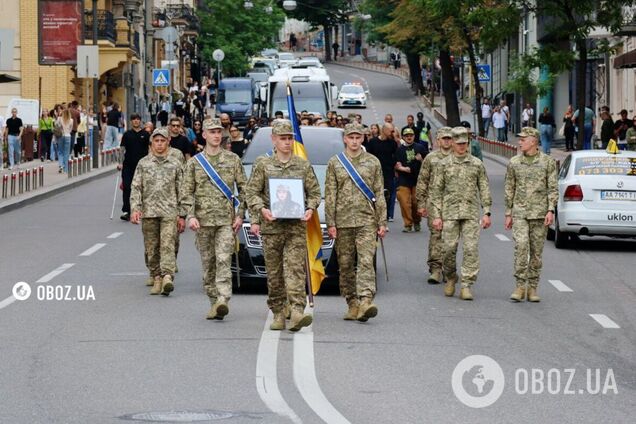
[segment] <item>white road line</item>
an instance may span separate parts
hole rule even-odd
[[[105,246],[106,246],[106,243],[97,243],[91,247],[80,254],[79,256],[89,256],[96,252]]]
[[[54,278],[70,268],[76,264],[73,263],[65,263],[56,269],[50,272],[42,277],[38,280],[37,279],[37,283],[44,283],[48,282]]]
[[[495,237],[501,241],[511,241],[506,235],[497,233],[496,235],[495,233]]]
[[[124,234],[122,233],[124,232],[116,232],[114,233],[113,233],[108,236],[107,235],[107,239],[115,239]]]
[[[261,399],[271,411],[281,416],[289,419],[296,424],[301,424],[302,422],[295,412],[291,409],[284,399],[278,387],[277,378],[277,357],[280,335],[280,331],[271,331],[269,327],[273,319],[273,314],[269,312],[261,337],[258,349],[256,369],[256,385],[258,393]]]
[[[295,334],[293,343],[294,347],[293,363],[294,365],[294,380],[297,387],[303,398],[310,408],[325,422],[331,424],[350,424],[350,422],[331,404],[322,391],[318,382],[315,370],[313,339],[313,332],[311,327],[308,327]]]
[[[16,301],[16,299],[13,295],[1,301],[0,302],[0,309],[2,309],[8,306]]]
[[[589,314],[593,319],[599,323],[602,327],[610,329],[619,329],[620,327],[619,325],[604,314]]]
[[[548,280],[548,282],[554,286],[558,291],[563,292],[572,292],[574,291],[570,288],[560,280]]]

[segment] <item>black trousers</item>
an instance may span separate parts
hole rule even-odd
[[[131,186],[134,175],[135,170],[125,167],[122,170],[123,197],[122,212],[127,213],[131,212],[130,208],[130,204]]]
[[[53,134],[51,130],[41,130],[41,149],[39,153],[40,159],[44,160],[45,159],[50,159],[50,148]]]

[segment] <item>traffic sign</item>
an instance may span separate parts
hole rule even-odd
[[[153,81],[152,85],[155,86],[166,86],[166,87],[170,85],[170,73],[169,69],[153,69],[152,80]]]
[[[77,64],[76,69],[78,78],[99,78],[99,46],[85,45],[77,45]]]
[[[217,49],[213,51],[213,59],[218,62],[223,61],[225,56],[224,52],[220,49]]]
[[[491,69],[489,64],[479,64],[481,65],[477,65],[477,69],[478,77],[479,82],[490,82],[491,80]]]

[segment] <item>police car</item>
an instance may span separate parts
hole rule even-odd
[[[614,154],[603,150],[574,151],[561,165],[558,182],[559,198],[554,224],[549,230],[548,238],[554,240],[556,248],[564,248],[579,236],[636,237],[636,152],[622,151]]]
[[[354,83],[344,83],[341,88],[338,95],[338,107],[353,107],[355,106],[366,107],[367,103],[367,97],[368,91],[365,91],[362,85]]]

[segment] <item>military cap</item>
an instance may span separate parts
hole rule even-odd
[[[451,137],[452,139],[453,135],[452,132],[452,128],[448,127],[449,126],[445,126],[440,128],[437,130],[437,136],[438,138]]]
[[[161,136],[167,139],[171,138],[169,136],[168,130],[164,127],[160,128],[155,129],[151,135],[151,139],[152,139],[156,136]]]
[[[468,131],[465,127],[461,126],[457,127],[452,128],[452,136],[455,143],[468,143],[469,141],[469,135]]]
[[[294,133],[291,121],[286,119],[278,119],[273,121],[272,126],[272,134],[277,135],[293,135]]]
[[[405,135],[413,135],[415,134],[413,130],[414,129],[409,128],[404,128],[406,129],[403,129],[402,133],[403,137]]]
[[[365,134],[366,130],[362,124],[355,122],[354,123],[350,123],[345,125],[344,131],[345,135],[354,134],[352,133]]]
[[[534,137],[538,140],[540,136],[539,130],[535,128],[531,127],[523,127],[520,132],[520,133],[516,134],[520,137]]]
[[[202,129],[205,130],[219,129],[223,129],[220,119],[214,118],[208,118],[203,121],[202,125]]]

